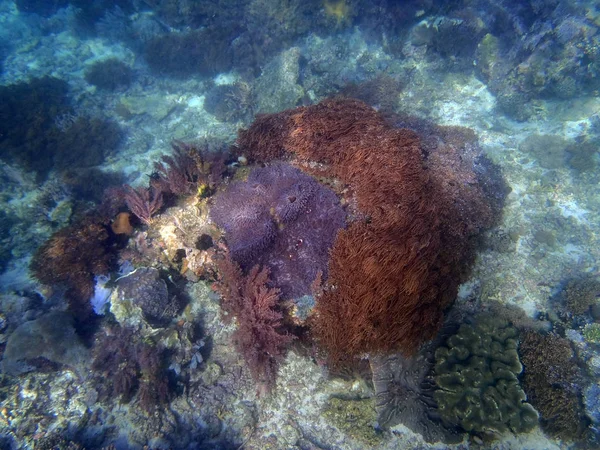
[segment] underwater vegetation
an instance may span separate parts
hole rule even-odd
[[[221,72],[227,72],[233,68],[232,56],[232,50],[228,43],[230,39],[223,35],[226,31],[221,28],[212,28],[184,33],[172,33],[152,38],[144,45],[144,57],[150,68],[157,73],[177,77],[187,77],[191,75],[215,75]]]
[[[216,262],[220,278],[215,284],[215,288],[222,298],[222,310],[229,315],[224,316],[224,321],[229,322],[235,317],[238,323],[233,339],[238,352],[243,356],[260,391],[267,391],[273,388],[276,378],[278,366],[294,336],[285,331],[282,321],[283,315],[278,308],[280,293],[279,289],[268,286],[269,276],[269,270],[256,265],[245,275],[237,264],[226,251]]]
[[[600,281],[594,275],[585,275],[580,277],[569,280],[564,288],[563,293],[566,307],[568,311],[574,315],[582,315],[590,312],[590,308],[597,304],[598,297],[600,296]]]
[[[101,395],[128,402],[136,398],[147,412],[171,399],[164,368],[171,353],[152,337],[158,328],[169,329],[186,305],[171,287],[188,270],[192,256],[185,248],[165,249],[165,241],[157,238],[157,229],[165,226],[161,212],[190,200],[206,211],[212,227],[223,231],[184,238],[199,252],[205,252],[205,269],[195,274],[214,282],[213,289],[220,294],[224,322],[237,324],[232,340],[262,394],[273,389],[282,360],[293,344],[306,347],[334,370],[351,365],[366,353],[397,358],[373,363],[377,370],[378,404],[375,409],[384,428],[400,421],[432,441],[457,442],[462,431],[482,431],[458,420],[442,422],[442,408],[437,408],[432,378],[433,346],[421,357],[422,344],[436,335],[462,281],[466,279],[475,254],[477,237],[497,222],[507,190],[498,169],[481,154],[474,134],[467,129],[437,126],[422,120],[386,111],[385,115],[358,100],[338,97],[310,106],[259,116],[247,130],[242,130],[232,151],[243,166],[236,181],[228,180],[227,155],[176,141],[172,154],[156,161],[147,186],[117,188],[107,191],[107,201],[100,206],[101,218],[91,216],[56,233],[36,254],[30,268],[41,282],[66,289],[66,299],[77,324],[93,319],[102,324],[103,311],[120,323],[120,329],[102,327],[98,333],[107,335],[95,343],[93,370],[110,381]],[[116,264],[130,258],[136,266],[111,282],[108,275],[115,274]],[[387,405],[414,412],[412,419],[399,419],[402,413],[386,412]],[[502,416],[498,421],[514,432],[522,430],[515,420]],[[97,304],[89,301],[108,287],[114,291]],[[519,390],[512,385],[506,391],[520,401]],[[380,88],[373,86],[373,96],[381,99]],[[141,327],[143,338],[127,327]],[[187,233],[176,219],[174,229]],[[401,368],[412,375],[394,375]],[[111,373],[109,367],[121,367],[119,373]]]
[[[345,213],[337,197],[332,191],[301,171],[287,164],[276,163],[267,167],[253,169],[245,182],[236,182],[215,196],[210,214],[213,221],[225,231],[227,244],[231,256],[246,272],[256,265],[268,269],[271,283],[281,291],[281,295],[287,299],[297,298],[311,293],[311,286],[319,275],[325,280],[327,276],[327,265],[329,253],[338,231],[345,226]]]
[[[64,129],[54,133],[53,164],[55,168],[61,171],[77,168],[86,168],[101,164],[108,155],[116,149],[122,140],[123,132],[116,122],[96,118],[78,117]]]
[[[155,170],[150,181],[150,185],[167,196],[180,196],[196,192],[201,195],[207,195],[214,191],[215,187],[222,181],[222,176],[227,170],[224,161],[227,155],[222,153],[208,151],[208,147],[202,148],[177,141],[172,144],[173,156],[164,155],[159,162],[154,163]]]
[[[149,187],[145,187],[141,186],[135,189],[128,185],[123,185],[123,197],[128,208],[136,217],[146,224],[150,224],[153,215],[154,215],[163,207],[163,192],[151,186]]]
[[[172,144],[173,156],[166,155],[153,165],[155,170],[151,175],[148,187],[140,186],[136,188],[126,185],[114,192],[115,197],[122,199],[132,213],[145,224],[150,224],[154,215],[165,205],[170,203],[180,196],[193,193],[203,196],[211,194],[220,182],[227,171],[225,164],[227,152],[210,152],[205,149],[177,141]]]
[[[16,161],[29,170],[41,172],[44,176],[53,164],[53,154],[48,150],[52,144],[47,133],[54,128],[56,118],[73,112],[67,100],[68,87],[66,82],[50,77],[31,80],[27,83],[20,83],[0,87],[0,156],[10,161]]]
[[[16,0],[15,4],[18,10],[22,12],[29,12],[38,14],[46,17],[56,13],[58,9],[67,6],[70,0]]]
[[[235,121],[245,119],[249,117],[253,110],[254,96],[250,84],[243,82],[238,82],[231,85],[216,85],[212,87],[207,91],[204,103],[204,109],[215,116],[219,121]]]
[[[168,381],[164,363],[164,356],[163,351],[153,344],[142,341],[133,329],[115,326],[99,336],[94,346],[94,352],[92,366],[96,373],[105,377],[108,383],[98,383],[104,389],[99,395],[119,397],[122,403],[128,403],[136,396],[140,406],[145,410],[151,412],[159,405],[167,403],[170,395]]]
[[[50,239],[39,248],[33,257],[30,268],[35,277],[43,283],[56,288],[64,288],[66,297],[70,310],[78,320],[85,321],[93,311],[89,300],[94,293],[95,277],[109,273],[116,257],[117,246],[111,235],[110,229],[95,217],[90,216],[77,223],[64,228],[52,235]]]
[[[189,43],[191,51],[204,56],[209,71],[226,61],[242,73],[258,75],[268,59],[280,51],[294,44],[298,38],[308,35],[312,31],[327,31],[336,20],[324,15],[322,0],[278,0],[274,1],[254,0],[246,0],[242,2],[226,0],[214,0],[199,2],[191,2],[187,0],[152,0],[149,4],[161,22],[179,30],[192,29],[203,29],[204,39]],[[165,54],[170,65],[169,73],[181,76],[192,73],[187,69],[197,65],[192,61],[184,61],[176,62],[177,56],[169,56]],[[168,47],[182,45],[184,40],[178,42],[178,37],[174,36],[165,39],[164,43],[154,42],[145,50],[150,59],[154,59],[151,53],[157,54]],[[181,65],[181,70],[177,69],[176,65]]]

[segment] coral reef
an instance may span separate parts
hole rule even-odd
[[[215,116],[218,120],[226,122],[247,119],[253,112],[255,102],[252,88],[250,84],[245,82],[239,82],[229,85],[215,85],[207,91],[204,103],[204,109]]]
[[[281,292],[282,297],[286,299],[296,298],[311,293],[311,286],[319,273],[326,279],[329,252],[338,231],[345,226],[345,213],[333,192],[296,168],[286,164],[274,164],[267,167],[254,169],[245,182],[236,182],[215,196],[210,215],[213,221],[225,230],[225,237],[232,257],[246,272],[255,265],[263,266],[270,271],[270,280]]]
[[[496,222],[505,194],[490,162],[473,166],[477,149],[467,133],[456,129],[430,128],[438,133],[424,138],[423,145],[415,132],[394,127],[372,108],[357,100],[333,99],[316,105],[259,117],[249,129],[239,133],[238,152],[256,161],[267,161],[287,156],[309,173],[334,179],[344,187],[353,220],[347,228],[339,232],[330,254],[328,282],[317,300],[312,326],[313,335],[327,351],[331,362],[336,363],[364,352],[415,351],[424,340],[432,337],[440,326],[444,309],[452,302],[472,260],[472,237]]]
[[[115,122],[100,119],[74,115],[67,98],[68,88],[64,81],[49,77],[45,77],[0,88],[0,116],[2,120],[0,127],[0,156],[7,161],[15,161],[28,170],[36,172],[40,180],[45,178],[49,171],[54,168],[63,171],[94,166],[103,162],[105,157],[117,148],[123,136],[121,129]]]
[[[149,2],[160,21],[172,27],[188,27],[192,29],[217,30],[219,32],[209,31],[201,45],[208,47],[204,42],[227,42],[228,57],[232,56],[234,65],[239,72],[258,75],[273,55],[297,42],[299,38],[317,30],[327,31],[335,23],[335,19],[329,19],[323,12],[322,0],[275,0],[271,1],[259,0],[246,0],[242,2],[231,2],[227,0],[212,0],[199,3],[186,0],[176,0],[162,1],[154,0]]]
[[[523,387],[531,403],[540,412],[540,421],[543,429],[552,435],[568,440],[579,439],[584,435],[587,425],[584,415],[579,384],[581,376],[574,354],[569,341],[553,334],[542,334],[529,331],[522,333],[519,350],[524,368],[523,381]]]
[[[216,187],[221,181],[223,175],[227,169],[224,162],[227,157],[226,153],[209,152],[207,144],[203,150],[198,146],[188,144],[178,141],[172,142],[173,156],[166,155],[161,158],[161,162],[155,163],[155,171],[150,180],[150,185],[165,194],[180,196],[192,193],[197,193],[205,196],[213,192]]]
[[[566,162],[566,156],[565,152],[569,143],[559,135],[548,135],[532,134],[522,141],[519,146],[520,150],[534,157],[537,162],[541,167],[549,169],[556,169],[564,167]]]
[[[22,12],[31,13],[35,13],[43,16],[48,17],[56,13],[59,8],[67,6],[69,4],[69,0],[53,0],[49,1],[43,0],[17,0],[15,3],[18,10]]]
[[[538,422],[538,414],[531,405],[525,402],[526,396],[519,384],[518,377],[522,370],[517,351],[517,330],[504,321],[499,321],[490,315],[477,318],[473,324],[462,324],[457,333],[449,338],[435,353],[435,382],[438,387],[434,394],[442,420],[452,426],[459,426],[468,432],[494,436],[509,430],[515,433],[532,430]]]
[[[373,373],[373,380],[376,396],[376,408],[378,415],[378,423],[385,428],[392,427],[401,423],[413,431],[422,435],[424,440],[431,443],[441,441],[447,443],[459,443],[462,439],[462,435],[455,426],[446,426],[441,422],[437,405],[433,397],[435,384],[431,378],[431,370],[433,366],[433,352],[436,344],[430,344],[423,347],[417,356],[407,357],[399,353],[387,356],[371,356],[370,362]]]
[[[68,86],[66,82],[55,78],[46,77],[11,85],[0,87],[0,152],[0,156],[9,161],[15,161],[22,165],[25,169],[35,171],[43,178],[53,165],[53,153],[49,149],[54,145],[49,133],[55,128],[55,122],[58,118],[73,113],[67,101]]]
[[[476,11],[469,9],[463,9],[452,12],[452,17],[440,16],[426,18],[414,27],[411,33],[411,43],[418,46],[425,45],[431,51],[436,53],[445,58],[445,63],[465,68],[472,60],[479,42],[485,29],[484,24],[478,16]]]
[[[153,214],[154,215],[160,210],[163,205],[163,196],[161,191],[153,187],[148,188],[142,187],[135,189],[128,185],[123,185],[123,196],[127,206],[132,213],[143,222],[148,225],[151,223]]]
[[[255,110],[260,113],[275,113],[293,107],[298,106],[305,93],[303,88],[300,83],[300,69],[301,53],[299,48],[294,47],[280,53],[280,54],[273,58],[262,68],[261,75],[254,81],[253,90],[262,94],[257,96]]]
[[[384,113],[388,112],[391,113],[396,109],[398,100],[398,95],[402,90],[403,86],[400,81],[388,75],[381,74],[363,83],[355,84],[353,83],[346,86],[341,90],[340,94],[348,98],[352,98],[360,100],[376,108]]]
[[[381,442],[383,437],[382,433],[376,431],[372,424],[376,421],[376,412],[371,399],[361,399],[351,400],[334,397],[331,397],[327,402],[323,410],[323,417],[354,439],[371,447],[375,446]]]
[[[238,325],[233,338],[237,349],[244,358],[254,379],[258,384],[260,389],[270,390],[274,385],[279,363],[293,338],[282,329],[282,321],[283,315],[278,310],[279,290],[268,287],[269,275],[268,269],[255,266],[245,275],[226,250],[215,262],[218,268],[220,278],[215,284],[215,289],[222,297],[222,308],[228,315],[225,320],[230,321],[232,317],[236,318]]]
[[[200,197],[205,197],[213,193],[227,171],[225,164],[227,153],[210,152],[207,144],[203,150],[197,146],[187,144],[179,141],[172,142],[173,155],[164,155],[159,162],[154,163],[155,172],[150,176],[149,187],[141,186],[135,189],[128,185],[124,185],[121,189],[114,192],[114,196],[122,199],[133,214],[148,226],[151,222],[154,215],[166,204],[180,196],[195,193]]]
[[[475,59],[477,67],[481,68],[480,75],[497,98],[499,109],[518,120],[525,120],[535,112],[533,104],[537,99],[553,97],[568,99],[596,89],[600,55],[597,49],[597,25],[590,20],[582,4],[569,4],[562,2],[550,2],[546,3],[532,2],[526,5],[510,1],[494,9],[494,14],[480,14],[479,18],[488,32],[481,41]]]
[[[155,37],[146,42],[144,48],[144,56],[150,68],[159,74],[168,75],[180,78],[196,75],[204,75],[208,76],[228,71],[232,68],[232,50],[229,44],[230,40],[226,34],[229,30],[220,27],[193,31],[185,33],[171,33]]]
[[[54,130],[52,137],[54,141],[51,146],[54,167],[62,171],[77,168],[85,168],[101,164],[105,158],[117,149],[123,138],[123,133],[120,127],[116,122],[96,118],[78,117],[64,125],[63,129]]]
[[[566,148],[567,155],[567,163],[571,169],[573,169],[577,174],[581,174],[593,172],[598,167],[596,155],[598,152],[598,143],[593,140],[585,140],[582,142],[577,142],[571,145]]]
[[[585,340],[589,343],[596,344],[600,344],[600,323],[590,323],[592,324],[587,324],[584,328],[582,333]]]
[[[87,82],[101,89],[112,91],[122,87],[127,87],[131,84],[133,77],[133,71],[128,65],[116,58],[110,58],[105,60],[96,62],[85,71],[85,78]]]

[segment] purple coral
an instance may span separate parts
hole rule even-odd
[[[211,213],[212,220],[225,230],[225,235],[232,258],[239,263],[245,272],[257,264],[268,268],[274,286],[280,289],[283,298],[296,298],[310,293],[310,287],[320,271],[326,277],[329,251],[339,230],[345,226],[346,214],[337,197],[332,191],[301,171],[287,164],[279,163],[266,167],[253,170],[246,181],[234,183],[225,191],[216,196]]]

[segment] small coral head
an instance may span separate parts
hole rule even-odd
[[[331,1],[325,0],[324,3],[325,12],[326,16],[333,18],[336,22],[338,26],[350,21],[350,7],[345,0]]]

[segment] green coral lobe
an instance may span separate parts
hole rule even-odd
[[[457,334],[447,339],[446,346],[442,346],[436,351],[435,380],[438,387],[434,394],[443,421],[449,426],[459,426],[471,433],[499,434],[506,431],[519,432],[529,431],[537,424],[538,416],[534,408],[525,402],[526,396],[519,384],[517,376],[522,369],[517,350],[517,330],[504,321],[485,316],[473,324],[462,324]]]

